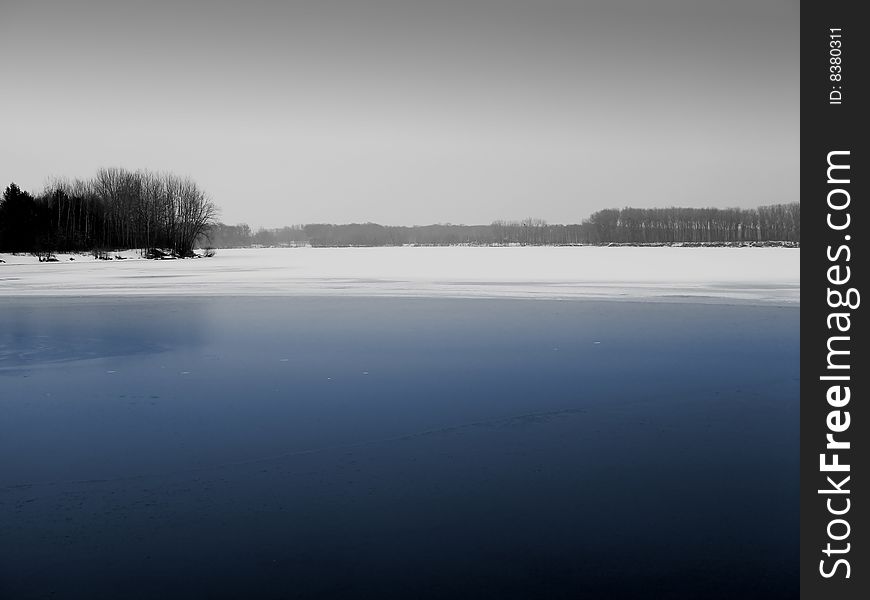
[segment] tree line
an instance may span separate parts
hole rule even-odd
[[[192,256],[195,247],[228,247],[308,245],[318,247],[421,245],[527,245],[628,244],[800,242],[800,203],[778,204],[749,209],[683,208],[630,208],[599,210],[578,224],[550,224],[534,217],[520,221],[497,220],[487,225],[438,224],[423,226],[386,226],[374,223],[300,225],[253,231],[247,224],[227,225],[216,221],[217,207],[191,179],[170,174],[110,168],[100,169],[92,179],[52,180],[40,194],[30,194],[13,183],[6,188],[0,206],[0,251],[25,252],[91,251],[97,249],[142,249],[148,255],[160,255],[163,250],[181,257]]]
[[[57,179],[46,185],[42,193],[32,194],[22,190],[14,182],[5,189],[0,206],[0,250],[11,252],[49,253],[63,251],[91,251],[99,249],[141,249],[149,255],[160,255],[165,251],[180,257],[192,256],[194,248],[214,223],[218,210],[206,193],[190,179],[169,173],[157,173],[145,170],[131,171],[120,168],[103,168],[91,179]]]
[[[798,203],[765,206],[751,209],[677,208],[651,209],[624,208],[597,211],[579,224],[548,224],[545,220],[531,218],[520,221],[494,221],[488,225],[465,225],[441,224],[422,226],[386,226],[373,223],[351,224],[311,224],[253,231],[247,224],[234,225],[216,224],[208,232],[208,243],[216,247],[277,246],[310,245],[316,247],[386,246],[401,245],[565,245],[588,244],[752,243],[783,242],[800,244],[800,207]]]
[[[775,241],[800,243],[800,203],[790,203],[765,206],[751,209],[681,208],[656,208],[648,209],[626,208],[619,210],[601,210],[590,216],[586,223],[589,227],[589,241],[593,243],[665,243],[764,242]]]

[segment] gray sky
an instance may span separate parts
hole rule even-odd
[[[222,221],[267,226],[309,222],[375,221],[387,224],[478,223],[535,216],[553,222],[576,222],[599,208],[626,206],[749,206],[798,200],[799,136],[799,4],[797,0],[313,0],[309,2],[242,1],[0,0],[0,182],[39,191],[48,176],[90,177],[101,165],[168,170],[193,177],[222,208]]]

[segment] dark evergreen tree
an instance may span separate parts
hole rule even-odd
[[[10,252],[31,252],[37,250],[37,241],[40,236],[40,215],[34,198],[27,192],[20,189],[15,183],[11,183],[5,190],[0,205],[0,249]]]

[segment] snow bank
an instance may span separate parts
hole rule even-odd
[[[128,260],[101,261],[89,255],[58,255],[59,262],[39,263],[35,257],[0,254],[0,296],[181,295],[322,295],[577,298],[604,298],[713,301],[799,304],[799,249],[779,248],[571,247],[393,247],[385,248],[282,248],[218,250],[213,258],[154,261],[140,259],[135,251],[119,253]]]

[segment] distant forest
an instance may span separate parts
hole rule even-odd
[[[142,249],[145,256],[163,256],[165,252],[180,257],[193,256],[195,248],[310,245],[320,247],[419,245],[510,245],[635,244],[729,244],[783,242],[796,245],[800,243],[800,203],[780,204],[751,209],[679,208],[638,209],[634,208],[600,210],[579,224],[550,224],[537,218],[520,221],[495,221],[487,225],[384,226],[372,223],[356,224],[312,224],[254,231],[246,224],[228,225],[216,221],[217,207],[192,180],[171,174],[110,168],[99,170],[91,180],[54,180],[39,195],[26,192],[13,183],[5,189],[0,205],[0,251],[33,253],[48,256],[55,252],[95,252],[125,249]]]
[[[11,252],[30,252],[42,255],[60,251],[92,251],[136,248],[155,255],[163,255],[165,251],[180,257],[192,256],[194,248],[214,224],[217,211],[215,205],[192,180],[172,174],[110,168],[99,170],[92,179],[71,181],[58,180],[48,184],[42,194],[34,195],[22,190],[13,183],[5,189],[0,206],[0,250]]]
[[[767,206],[751,209],[676,208],[646,209],[629,208],[600,210],[579,224],[551,224],[539,219],[528,219],[521,221],[495,221],[488,225],[462,225],[444,224],[421,226],[385,226],[372,223],[339,225],[325,224],[312,224],[254,231],[247,225],[226,225],[218,222],[208,231],[206,244],[220,248],[230,247],[300,245],[323,247],[418,245],[503,245],[507,244],[532,245],[719,243],[723,244],[785,242],[800,245],[800,203]]]

